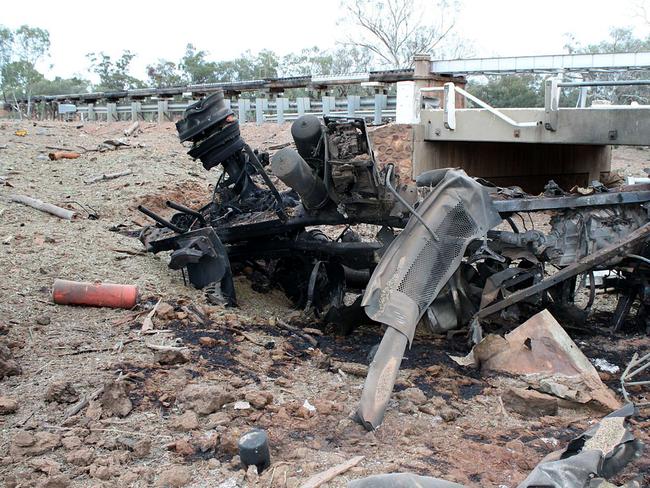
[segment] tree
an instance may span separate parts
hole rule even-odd
[[[76,76],[71,78],[63,78],[56,76],[53,81],[43,78],[35,82],[33,89],[34,94],[41,95],[51,95],[74,94],[87,92],[91,84],[88,80]]]
[[[160,59],[156,64],[148,65],[147,70],[148,81],[150,86],[161,87],[177,86],[184,83],[184,78],[182,74],[175,63],[167,60]]]
[[[33,93],[35,84],[44,80],[43,75],[36,70],[36,63],[49,55],[50,40],[48,31],[40,28],[24,25],[13,31],[0,25],[0,81],[4,99],[8,99],[15,101],[19,98],[27,98],[27,116],[31,115]]]
[[[650,51],[650,35],[644,38],[636,37],[630,28],[615,28],[610,31],[609,38],[597,43],[583,46],[572,37],[567,41],[566,48],[572,53],[629,53],[643,51]],[[634,102],[645,104],[650,103],[650,86],[601,86],[590,88],[591,99],[604,99],[616,104],[624,104]],[[585,80],[619,80],[623,78],[627,79],[650,79],[650,70],[627,71],[624,77],[619,73],[586,73],[581,77]]]
[[[124,50],[119,58],[113,61],[110,56],[103,52],[97,53],[90,53],[86,55],[91,64],[91,70],[99,76],[100,82],[94,89],[100,91],[109,91],[113,90],[118,91],[144,87],[143,82],[129,74],[130,63],[136,55],[128,50]]]
[[[492,106],[498,108],[521,107],[540,107],[544,106],[543,84],[541,79],[533,75],[510,75],[506,76],[494,76],[489,78],[487,83],[482,84],[476,83],[470,83],[468,87],[468,91],[480,99]]]
[[[198,84],[213,83],[218,81],[216,73],[217,63],[206,60],[207,52],[202,50],[198,51],[193,44],[187,44],[185,54],[181,60],[179,66],[189,84]]]
[[[346,16],[339,22],[351,28],[351,33],[344,43],[371,51],[380,64],[393,68],[412,68],[414,55],[420,53],[435,54],[442,58],[449,46],[445,46],[446,41],[451,39],[451,35],[455,26],[455,17],[458,5],[452,0],[438,0],[429,3],[424,0],[387,0],[380,2],[369,0],[343,0],[342,7]],[[458,46],[452,46],[457,50]],[[429,7],[433,4],[434,8]]]

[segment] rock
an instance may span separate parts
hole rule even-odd
[[[73,436],[67,436],[62,439],[62,443],[63,447],[69,450],[72,450],[77,448],[81,446],[82,442],[80,438],[75,435],[71,435]]]
[[[199,422],[198,417],[196,413],[188,409],[184,414],[170,418],[170,426],[175,430],[186,432],[198,429],[199,427]]]
[[[28,464],[34,469],[38,471],[42,472],[48,475],[55,475],[60,473],[61,465],[53,459],[46,457],[33,458],[35,459],[30,460]]]
[[[186,457],[191,456],[195,454],[195,450],[191,443],[190,443],[188,439],[179,439],[174,444],[174,450],[179,454]]]
[[[245,478],[245,479],[249,486],[255,485],[259,480],[259,476],[258,474],[257,467],[253,465],[249,465],[246,471]]]
[[[4,415],[11,414],[16,412],[18,408],[18,402],[13,398],[4,395],[0,395],[0,415]]]
[[[57,381],[49,385],[46,391],[45,400],[49,402],[66,403],[76,403],[79,399],[79,395],[71,382],[67,381]]]
[[[254,408],[258,409],[262,409],[273,401],[273,393],[266,391],[253,391],[245,394],[245,400],[249,402]]]
[[[120,437],[116,440],[116,444],[122,448],[132,452],[134,457],[139,458],[145,457],[149,454],[151,447],[151,442],[149,439],[145,439],[137,440],[131,437],[125,437]]]
[[[417,413],[418,412],[418,408],[414,403],[407,399],[401,399],[399,402],[398,409],[400,413],[409,414]]]
[[[81,449],[73,450],[67,454],[65,458],[68,463],[78,466],[87,466],[93,462],[94,456],[94,450],[90,448],[83,448]]]
[[[216,385],[210,385],[194,384],[186,387],[180,394],[178,399],[186,408],[191,409],[200,415],[208,415],[221,409],[227,403],[231,403],[234,399],[233,394]]]
[[[427,402],[427,398],[423,391],[416,387],[410,387],[398,393],[397,396],[398,398],[410,401],[415,405],[421,405]]]
[[[51,322],[51,320],[49,316],[38,316],[36,319],[36,323],[40,325],[49,325]]]
[[[129,414],[133,407],[132,403],[128,395],[128,387],[125,381],[109,381],[104,386],[104,390],[100,400],[104,416],[116,416],[123,417]]]
[[[154,356],[154,361],[162,365],[173,365],[186,363],[189,359],[179,350],[166,350],[164,351],[155,351]]]
[[[40,488],[67,488],[71,483],[70,479],[66,476],[61,474],[62,475],[51,476],[40,485]]]
[[[505,407],[509,410],[529,418],[535,418],[548,415],[552,416],[558,414],[558,399],[553,396],[530,389],[511,387],[502,397]]]
[[[160,302],[157,307],[156,311],[156,315],[162,319],[170,320],[176,317],[175,316],[174,307],[169,304],[165,302]]]
[[[4,342],[0,342],[0,379],[9,376],[21,374],[22,370],[13,356],[10,349]]]
[[[203,346],[208,347],[212,347],[218,344],[218,342],[215,338],[206,336],[203,336],[199,338],[199,343]]]
[[[161,472],[156,482],[156,486],[162,488],[175,488],[184,486],[190,482],[192,477],[189,469],[183,466],[173,466],[166,469]]]
[[[442,408],[441,408],[439,412],[440,417],[446,422],[450,422],[456,419],[460,414],[460,412],[456,409],[452,407],[446,406]]]
[[[225,411],[221,411],[210,415],[207,418],[207,422],[205,428],[208,430],[214,429],[214,428],[219,426],[226,425],[231,422],[231,418],[229,414]]]
[[[61,435],[45,431],[41,431],[33,435],[25,432],[20,432],[16,434],[10,447],[10,454],[15,457],[40,455],[53,450],[61,445]]]
[[[91,477],[106,481],[119,474],[119,468],[115,466],[111,465],[100,465],[96,463],[91,465],[89,469],[89,473]]]

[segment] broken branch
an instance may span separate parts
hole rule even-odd
[[[75,216],[75,212],[68,210],[46,202],[23,195],[11,195],[11,201],[23,204],[44,212],[49,213],[63,219],[70,220]]]
[[[85,181],[86,184],[90,184],[102,181],[110,180],[125,176],[132,174],[133,173],[129,170],[125,171],[112,173],[103,174],[89,179]]]
[[[364,456],[356,456],[356,457],[313,476],[306,481],[300,488],[317,488],[323,484],[328,482],[337,476],[345,472],[358,464],[364,459]]]

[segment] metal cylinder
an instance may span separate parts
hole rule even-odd
[[[307,159],[319,156],[314,153],[322,134],[322,127],[319,119],[313,115],[303,115],[297,119],[292,125],[291,130],[291,134],[296,146],[298,152],[302,157]]]
[[[121,308],[132,308],[137,303],[138,290],[135,285],[129,285],[106,283],[101,283],[79,282],[57,279],[54,282],[52,293],[54,302],[58,304],[85,305],[102,307]]]
[[[282,182],[296,191],[299,195],[305,207],[309,209],[320,208],[325,204],[328,198],[326,189],[323,181],[317,177],[309,166],[296,150],[289,148],[284,148],[276,153],[272,159],[272,171]]]
[[[267,432],[258,428],[248,432],[241,437],[239,441],[239,454],[241,462],[246,469],[249,466],[256,466],[259,474],[271,464]]]

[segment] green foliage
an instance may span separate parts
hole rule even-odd
[[[160,59],[156,64],[148,65],[147,69],[148,85],[156,87],[168,87],[180,85],[184,83],[184,78],[182,74],[175,63],[167,60]]]
[[[33,93],[40,95],[50,95],[73,94],[87,92],[90,87],[90,81],[78,77],[66,78],[57,77],[53,80],[43,79],[36,81],[33,87]]]
[[[91,64],[91,70],[97,74],[100,80],[99,84],[93,88],[98,91],[118,91],[145,87],[144,83],[140,80],[130,75],[129,70],[131,62],[136,55],[128,50],[124,50],[119,58],[113,61],[111,57],[103,52],[86,54]]]
[[[544,98],[543,87],[540,78],[532,75],[514,75],[510,76],[497,76],[489,77],[488,82],[484,84],[472,83],[469,84],[467,90],[480,99],[492,106],[497,108],[536,107],[542,107],[544,103]]]
[[[644,51],[650,51],[650,35],[643,38],[636,38],[630,28],[615,28],[610,31],[609,38],[598,43],[582,46],[571,37],[567,43],[566,48],[572,53],[624,53]],[[624,86],[602,87],[590,88],[589,96],[592,100],[599,99],[607,100],[614,104],[627,104],[634,102],[645,104],[650,103],[650,86]],[[601,73],[595,74],[589,73],[582,76],[586,80],[594,79],[603,80],[638,79],[650,79],[650,71],[643,70],[641,71],[628,71],[622,77],[620,73]]]
[[[211,61],[207,61],[207,52],[202,50],[198,51],[193,44],[187,44],[185,54],[181,60],[179,66],[186,80],[190,84],[198,84],[213,83],[219,81],[216,73],[217,63]]]

